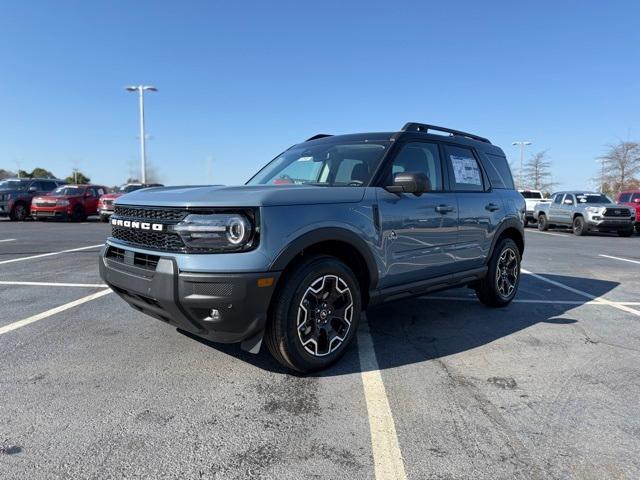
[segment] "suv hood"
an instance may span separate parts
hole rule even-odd
[[[345,203],[355,203],[361,201],[365,192],[365,187],[326,187],[306,185],[268,185],[246,186],[217,186],[186,186],[155,188],[151,190],[143,190],[132,192],[117,199],[116,204],[155,206],[206,207],[248,207]]]

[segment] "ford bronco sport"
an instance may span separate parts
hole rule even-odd
[[[450,129],[409,122],[399,132],[340,135],[317,135],[282,152],[243,186],[189,186],[158,188],[134,192],[117,200],[110,220],[112,232],[102,250],[99,263],[101,278],[135,309],[201,337],[218,342],[240,342],[243,349],[256,353],[264,340],[272,355],[286,367],[303,372],[323,369],[339,358],[353,339],[363,310],[379,303],[460,286],[470,286],[485,305],[502,308],[516,296],[520,278],[520,264],[524,248],[524,199],[514,188],[511,173],[503,151],[483,137]]]

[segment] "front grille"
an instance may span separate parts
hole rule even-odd
[[[53,202],[36,202],[35,205],[39,207],[55,207],[57,203]]]
[[[182,251],[186,246],[178,234],[171,232],[155,232],[151,231],[134,229],[112,225],[112,237],[131,245],[146,248],[167,251]]]
[[[105,199],[104,201],[103,199],[103,204],[108,206],[112,206],[113,204],[113,200],[109,199]]]
[[[178,208],[147,208],[115,205],[114,214],[118,217],[140,220],[158,220],[170,222],[179,222],[188,214],[184,209]]]
[[[608,217],[629,217],[631,214],[629,210],[624,208],[608,208],[604,211],[603,216]]]

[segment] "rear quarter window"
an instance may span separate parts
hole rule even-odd
[[[492,187],[500,189],[514,189],[514,184],[512,174],[508,163],[506,157],[494,154],[484,153],[483,157],[485,161],[485,169],[489,178]]]

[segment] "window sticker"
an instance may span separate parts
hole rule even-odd
[[[453,166],[455,180],[457,184],[463,184],[482,185],[482,181],[480,175],[480,171],[476,161],[474,158],[465,157],[453,155],[449,155]]]

